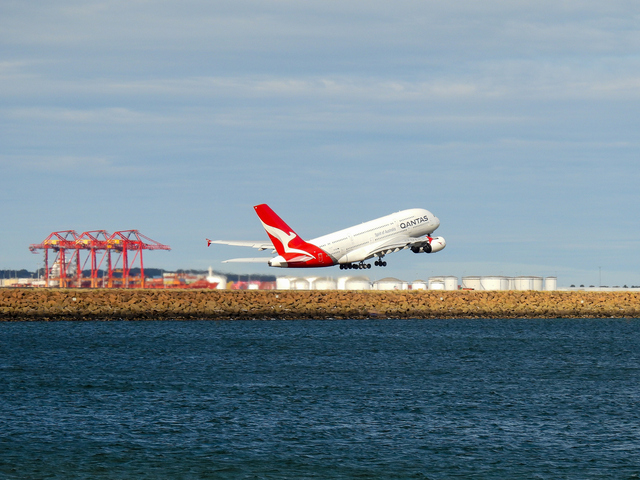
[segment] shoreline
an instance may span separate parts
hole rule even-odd
[[[640,292],[490,291],[336,291],[332,290],[316,291],[251,290],[237,291],[196,290],[114,289],[46,289],[10,288],[0,290],[0,321],[170,320],[329,319],[406,319],[473,318],[499,319],[524,318],[640,318]]]

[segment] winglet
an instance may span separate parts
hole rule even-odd
[[[212,242],[211,240],[207,238],[206,241],[207,239],[207,247],[208,247],[210,246]]]

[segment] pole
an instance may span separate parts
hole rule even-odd
[[[98,276],[97,267],[96,248],[92,246],[91,251],[90,249],[91,261],[91,287],[96,289],[98,285],[98,281],[97,274]]]
[[[144,265],[143,267],[143,251],[142,244],[139,245],[140,261],[140,288],[145,288]]]
[[[124,242],[122,254],[123,262],[123,283],[122,288],[128,288],[129,284],[128,279],[129,281],[129,270],[127,250],[128,250],[128,242]]]
[[[82,285],[82,274],[80,258],[80,249],[76,247],[76,262],[77,276],[76,274],[77,279],[77,283],[76,287],[81,289]]]
[[[60,247],[59,254],[59,264],[60,268],[59,269],[60,273],[59,284],[60,288],[66,288],[66,264],[65,249]]]
[[[45,246],[44,253],[44,258],[45,274],[44,272],[45,278],[45,287],[49,287],[49,278],[48,257],[48,252],[49,250],[47,246]]]
[[[108,277],[107,288],[112,288],[113,286],[113,272],[111,258],[111,250],[110,248],[107,252],[108,268]]]

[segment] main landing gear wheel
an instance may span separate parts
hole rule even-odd
[[[380,266],[383,267],[387,266],[387,262],[386,261],[378,260],[375,263],[376,266]]]
[[[369,269],[371,268],[371,264],[367,264],[361,263],[357,264],[353,264],[349,263],[351,264],[340,264],[340,269]]]

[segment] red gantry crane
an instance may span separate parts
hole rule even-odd
[[[98,230],[93,231],[83,232],[76,241],[84,250],[89,250],[90,254],[89,257],[91,261],[90,276],[91,280],[90,284],[91,288],[98,288],[98,273],[99,267],[97,261],[98,252],[107,249],[107,241],[110,236],[106,230]],[[110,251],[108,254],[109,260],[108,264],[110,265]],[[104,253],[101,260],[104,259]]]
[[[170,250],[169,245],[164,245],[143,235],[137,230],[118,231],[110,235],[104,230],[99,230],[84,232],[79,236],[72,230],[51,233],[41,244],[33,244],[28,248],[34,253],[44,249],[45,275],[45,285],[49,286],[53,268],[49,269],[49,250],[53,250],[57,255],[53,262],[53,266],[59,265],[59,286],[63,288],[70,287],[74,282],[76,287],[82,287],[82,270],[80,258],[80,250],[89,250],[89,255],[85,262],[91,259],[91,271],[90,286],[94,288],[98,287],[98,272],[103,261],[107,257],[107,288],[118,286],[125,288],[136,286],[130,277],[130,270],[138,259],[141,271],[139,287],[143,289],[145,285],[143,259],[143,250]],[[115,276],[115,267],[122,258],[122,278],[120,282]],[[69,275],[74,260],[76,273],[75,283]],[[119,256],[112,265],[112,252],[116,252]],[[129,262],[129,251],[135,251],[133,259]],[[99,264],[98,257],[99,252],[103,252]]]
[[[49,266],[49,250],[53,250],[57,255],[54,261],[53,266],[58,265],[59,275],[59,287],[66,288],[71,280],[68,276],[68,271],[74,257],[76,260],[76,266],[77,272],[81,275],[79,255],[79,250],[76,243],[78,237],[76,232],[71,229],[66,231],[60,231],[51,233],[41,244],[31,244],[29,250],[36,254],[38,249],[44,249],[45,274],[45,285],[49,287],[49,279],[52,272]],[[67,262],[67,253],[68,249],[74,251]]]
[[[107,251],[110,256],[110,251],[116,251],[121,254],[122,262],[122,288],[129,288],[129,276],[132,264],[139,258],[140,270],[140,288],[144,288],[144,277],[143,250],[170,250],[170,247],[155,241],[143,235],[138,230],[128,230],[124,231],[116,231],[107,241]],[[112,288],[114,283],[113,278],[113,271],[109,257],[108,280],[108,287]],[[135,253],[131,263],[129,263],[128,251],[134,251]]]

